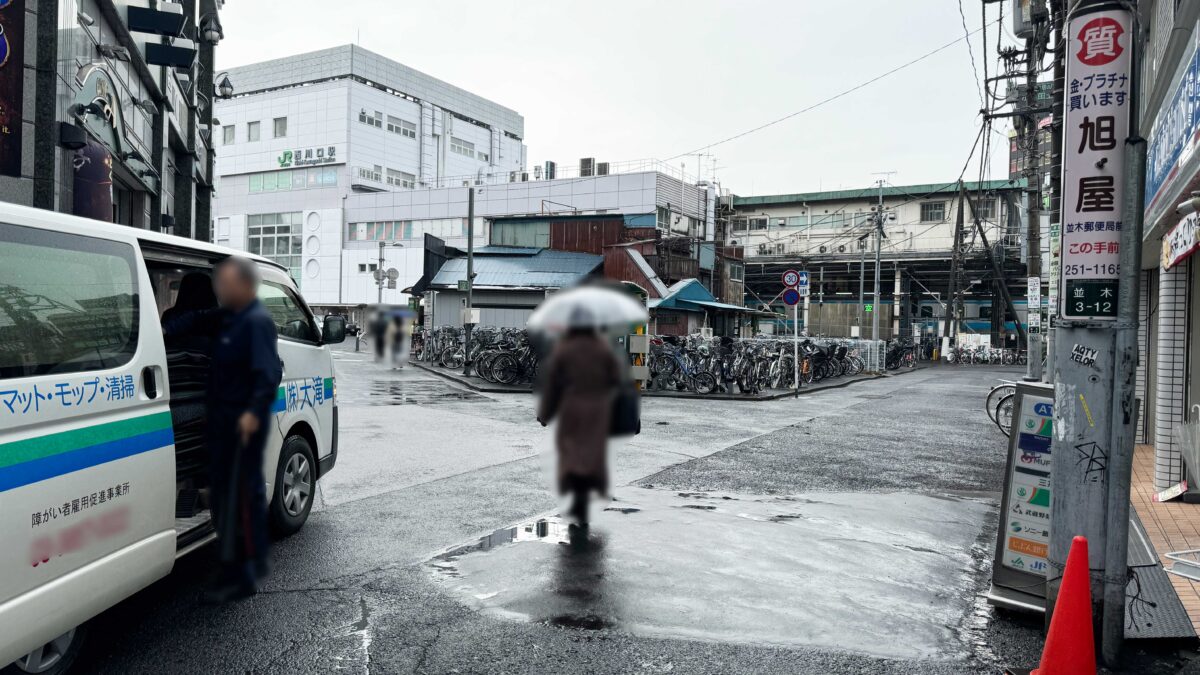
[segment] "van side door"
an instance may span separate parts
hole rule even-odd
[[[29,217],[22,225],[0,222],[0,543],[0,666],[70,630],[169,572],[174,560],[174,439],[165,387],[166,355],[142,255],[132,240],[87,235],[67,227],[52,215]]]
[[[322,344],[315,320],[296,290],[294,284],[283,272],[273,268],[264,267],[258,298],[273,318],[279,335],[278,349],[283,371],[279,397],[274,408],[279,437],[267,450],[268,462],[265,467],[268,481],[273,483],[276,475],[275,464],[269,463],[272,455],[278,456],[277,450],[289,434],[306,426],[317,442],[312,451],[317,462],[331,451],[330,434],[333,424],[333,382],[330,355]],[[315,480],[317,469],[315,465],[310,469]]]

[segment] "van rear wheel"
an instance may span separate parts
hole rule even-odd
[[[288,536],[300,530],[310,514],[316,487],[316,467],[312,449],[306,438],[296,435],[287,438],[281,448],[270,511],[272,528],[279,536]]]
[[[86,632],[82,626],[73,629],[20,658],[7,668],[0,669],[1,675],[22,675],[27,674],[50,675],[59,675],[68,671],[76,659],[83,643]]]

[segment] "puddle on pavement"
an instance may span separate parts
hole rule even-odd
[[[503,529],[439,555],[430,562],[433,577],[464,602],[496,617],[589,631],[610,629],[651,636],[822,648],[891,658],[936,660],[962,658],[971,649],[959,636],[973,609],[972,549],[990,506],[982,501],[961,499],[949,502],[918,494],[826,493],[786,497],[670,492],[638,488],[620,489],[620,506],[593,503],[593,524],[587,529],[570,528],[559,516],[548,516]]]
[[[361,402],[370,405],[434,405],[466,401],[493,401],[477,393],[460,389],[436,382],[414,381],[374,381],[369,384],[364,397],[360,397]]]

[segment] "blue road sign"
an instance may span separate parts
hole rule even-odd
[[[788,288],[783,292],[782,296],[783,302],[789,306],[793,306],[799,303],[801,299],[800,292],[794,288]]]

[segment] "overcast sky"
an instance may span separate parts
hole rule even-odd
[[[218,49],[218,66],[226,68],[352,42],[518,111],[525,119],[525,139],[531,166],[549,159],[571,166],[582,156],[611,162],[648,158],[664,159],[699,148],[796,111],[863,82],[964,35],[957,0],[613,0],[598,3],[569,0],[463,0],[428,2],[401,0],[237,0],[221,11],[226,37]],[[966,43],[960,42],[928,59],[815,110],[711,149],[722,185],[742,195],[863,187],[876,179],[875,172],[895,171],[894,184],[939,183],[957,179],[978,129],[979,94]],[[1007,178],[1007,148],[1003,138],[994,134],[993,178]],[[981,25],[980,1],[962,0],[970,31]],[[981,34],[971,36],[982,77]],[[695,175],[697,158],[680,160]],[[705,160],[702,178],[712,175],[712,159]],[[997,24],[988,26],[989,42],[994,45]],[[978,176],[977,162],[967,176]]]

